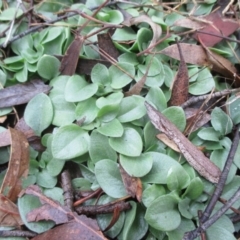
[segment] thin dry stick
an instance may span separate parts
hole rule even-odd
[[[191,98],[180,106],[183,108],[185,108],[192,104],[196,103],[200,101],[202,101],[208,98],[212,98],[221,97],[228,95],[232,93],[235,93],[240,91],[240,88],[235,88],[237,89],[228,89],[218,92],[211,94],[204,95],[196,97],[193,97]]]
[[[238,188],[238,189],[235,193],[220,210],[219,210],[207,221],[200,227],[190,232],[185,233],[183,240],[192,240],[196,238],[200,235],[201,232],[205,231],[214,223],[232,206],[238,199],[239,201],[240,195],[240,188]]]
[[[27,30],[13,37],[8,41],[8,45],[17,40],[24,37],[25,36],[34,32],[35,32],[40,29],[46,26],[44,25],[40,25],[35,27],[34,27]],[[58,22],[58,21],[66,19],[74,16],[80,14],[76,12],[74,12],[69,14],[69,13],[59,17],[53,20],[47,21],[46,20],[46,24],[52,24]],[[118,1],[113,1],[105,5],[107,6],[111,6],[114,5],[118,3]],[[94,10],[98,8],[100,6],[96,6],[96,7],[89,8],[89,10]],[[3,44],[0,44],[0,48],[3,47]]]
[[[229,152],[228,157],[223,170],[220,177],[219,181],[216,187],[211,199],[208,204],[205,210],[202,215],[201,222],[205,223],[207,219],[208,219],[212,212],[215,205],[223,190],[224,184],[225,186],[226,181],[231,165],[232,165],[235,154],[236,153],[239,142],[239,125],[238,125],[235,131],[235,134],[231,148]]]

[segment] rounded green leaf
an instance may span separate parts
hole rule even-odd
[[[101,109],[102,108],[106,106],[115,105],[119,105],[122,100],[124,95],[123,94],[122,92],[116,92],[111,94],[106,97],[100,97],[96,102],[96,106]]]
[[[106,123],[102,123],[102,125],[96,130],[103,135],[110,137],[121,137],[123,134],[124,130],[122,125],[119,121],[118,119],[114,119],[111,121]]]
[[[147,207],[149,207],[152,202],[157,198],[165,194],[166,192],[165,188],[161,185],[152,184],[152,185],[148,187],[143,191],[142,196],[142,200],[143,204]]]
[[[213,127],[216,131],[219,131],[222,135],[226,135],[232,131],[233,124],[232,121],[228,115],[218,107],[214,108],[211,114],[211,123]]]
[[[141,178],[142,182],[148,183],[152,183],[165,184],[167,183],[167,177],[166,177],[171,167],[176,166],[182,167],[177,161],[165,154],[160,153],[156,152],[149,152],[152,156],[153,160],[153,164],[152,168],[148,174]]]
[[[191,199],[187,198],[184,198],[179,202],[178,207],[178,208],[182,216],[188,219],[192,219],[193,217],[193,216],[189,211],[189,206],[191,202]]]
[[[148,153],[144,153],[137,157],[132,157],[121,155],[120,156],[120,162],[122,166],[129,175],[135,177],[142,177],[144,176],[151,170],[153,162],[152,155]]]
[[[42,206],[39,199],[35,196],[29,195],[24,195],[23,197],[19,198],[18,199],[18,207],[20,214],[21,218],[26,226],[32,231],[38,233],[42,233],[50,229],[55,225],[53,221],[44,221],[34,222],[28,222],[27,219],[27,214],[31,211]]]
[[[50,80],[55,77],[59,74],[60,61],[55,57],[48,55],[43,55],[39,60],[37,64],[37,71],[40,76],[48,80]]]
[[[118,63],[117,66],[112,65],[109,69],[110,78],[112,82],[111,85],[112,88],[116,89],[120,89],[130,83],[135,76],[135,69],[133,64],[127,63]]]
[[[90,98],[77,104],[76,111],[75,109],[76,118],[77,120],[85,118],[84,119],[83,125],[91,123],[97,116],[99,110],[96,106],[96,99],[94,98]]]
[[[95,172],[97,180],[100,186],[107,195],[114,198],[119,198],[123,197],[127,195],[122,179],[118,166],[118,164],[110,160],[105,159],[107,160],[102,160],[96,163],[95,168]]]
[[[57,133],[53,135],[52,146],[52,153],[54,158],[63,159],[63,160],[68,159],[74,158],[82,155],[88,151],[88,148],[89,136],[86,131],[83,130],[78,126],[74,124],[70,124],[72,125],[67,125],[62,127],[58,129]]]
[[[194,95],[200,95],[205,94],[209,92],[215,87],[215,83],[213,77],[208,68],[204,68],[198,73],[198,77],[196,81],[190,84],[189,89],[189,93],[193,94]]]
[[[91,134],[90,139],[89,150],[89,154],[91,158],[91,160],[95,163],[101,160],[106,159],[110,159],[114,161],[118,160],[117,159],[117,155],[115,151],[110,147],[109,142],[107,137],[94,130]]]
[[[55,95],[51,98],[53,106],[54,114],[52,122],[53,125],[57,126],[61,126],[71,124],[75,119],[75,109],[76,107],[74,103],[70,103],[66,101],[63,95],[59,94]]]
[[[146,114],[146,108],[144,104],[145,100],[143,97],[137,96],[124,97],[120,104],[120,108],[117,116],[118,120],[123,123],[132,121],[138,119],[142,117]]]
[[[122,136],[117,138],[110,138],[109,141],[110,146],[116,151],[124,155],[129,156],[135,157],[136,156],[140,156],[140,155],[142,151],[143,145],[141,137],[137,131],[135,129],[131,128],[125,128],[124,132]]]
[[[58,176],[62,170],[65,164],[65,162],[64,161],[53,158],[47,163],[47,168],[46,168],[49,174],[54,177],[54,176]]]
[[[206,128],[204,128],[199,131],[197,135],[199,135],[197,136],[204,140],[210,141],[219,142],[220,133],[215,130],[214,128],[210,127]]]
[[[228,99],[227,106],[227,108],[229,115],[234,123],[234,124],[238,124],[240,121],[240,98],[236,97],[236,95],[233,96]]]
[[[151,204],[147,209],[145,216],[145,218],[149,225],[158,230],[165,231],[171,231],[175,229],[180,225],[181,221],[181,217],[177,209],[176,210],[177,202],[177,201],[173,196],[169,195],[163,195],[165,196],[161,196],[154,200]]]
[[[30,100],[25,110],[24,114],[24,118],[27,124],[28,125],[35,131],[36,135],[40,136],[43,130],[47,128],[51,123],[53,118],[53,107],[50,99],[46,94],[42,93],[40,93]]]
[[[120,41],[124,41],[135,40],[136,38],[136,34],[132,28],[126,27],[124,28],[117,28],[112,37],[113,40]]]
[[[186,196],[191,199],[195,199],[199,197],[202,193],[204,188],[204,185],[202,181],[199,177],[195,177],[197,178],[192,179],[183,196]]]
[[[153,104],[157,109],[157,110],[161,112],[165,109],[167,108],[167,102],[164,94],[160,88],[158,87],[151,87],[148,92],[145,98],[148,102]]]
[[[17,18],[23,14],[23,12],[19,7],[18,9],[16,8],[8,7],[8,8],[1,12],[0,16],[0,20],[3,21],[9,21],[14,19]]]
[[[55,187],[55,186],[57,183],[57,177],[53,177],[46,169],[43,169],[42,171],[38,173],[37,178],[37,184],[42,187],[47,188],[51,188]]]
[[[92,68],[91,75],[91,79],[93,83],[97,83],[99,84],[106,85],[110,84],[110,81],[109,72],[106,66],[102,64],[98,63]]]
[[[87,99],[91,97],[97,92],[98,88],[98,84],[95,83],[89,84],[80,76],[79,75],[75,75],[71,77],[70,77],[66,85],[65,93],[65,97],[66,101],[71,102],[79,102]]]
[[[180,190],[187,187],[190,181],[190,177],[181,165],[177,165],[179,166],[173,166],[169,169],[167,177],[167,185],[169,189],[169,190],[173,191],[174,190]]]
[[[186,120],[185,113],[181,107],[173,106],[162,111],[162,114],[168,118],[181,132],[183,132],[186,126]]]
[[[147,70],[148,69],[148,74],[147,76],[155,76],[161,73],[162,69],[162,65],[158,59],[156,57],[152,58],[152,56],[149,58],[147,58],[147,61],[145,65],[138,65],[139,70],[144,74],[145,74]],[[148,67],[149,67],[148,64],[150,64],[151,63],[149,70]]]

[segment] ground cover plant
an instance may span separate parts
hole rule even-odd
[[[214,0],[192,1],[156,1],[152,0],[116,1],[89,0],[81,2],[71,0],[51,1],[11,1],[1,0],[0,5],[0,84],[0,184],[0,239],[117,239],[121,240],[140,239],[174,240],[185,239],[231,240],[237,238],[240,227],[239,221],[240,193],[240,149],[239,140],[240,104],[239,93],[240,78],[238,74],[240,53],[239,46],[239,3],[235,1],[218,1]]]

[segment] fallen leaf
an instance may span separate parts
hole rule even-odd
[[[84,39],[84,37],[79,35],[76,35],[74,40],[68,48],[66,52],[61,61],[61,65],[59,71],[60,71],[62,75],[67,75],[71,76],[74,74],[75,74],[79,58],[79,53],[83,45]]]
[[[58,223],[66,223],[53,229],[41,234],[34,238],[32,238],[36,240],[45,239],[57,240],[62,239],[101,239],[107,240],[106,239],[100,230],[97,224],[96,220],[87,217],[83,215],[79,216],[75,213],[65,206],[63,206],[58,202],[49,198],[42,194],[41,190],[37,185],[32,185],[25,189],[25,193],[38,197],[43,206],[28,213],[27,218],[28,221],[35,220],[52,220]]]
[[[172,149],[177,152],[181,152],[180,151],[178,147],[174,142],[174,141],[169,139],[166,135],[167,134],[161,133],[159,134],[157,134],[157,138],[161,141],[166,145]]]
[[[26,123],[24,118],[23,117],[20,119],[19,120],[15,126],[15,129],[22,132],[26,137],[27,138],[31,138],[29,137],[35,136],[35,134],[32,128],[29,127]]]
[[[9,199],[2,194],[0,194],[0,225],[3,226],[10,226],[14,227],[22,225],[23,223],[20,216],[18,209],[18,207]]]
[[[208,47],[214,46],[214,45],[224,39],[223,38],[223,37],[227,37],[237,30],[240,26],[240,22],[232,19],[227,18],[223,16],[222,15],[220,11],[215,11],[206,16],[201,19],[203,19],[211,23],[208,24],[204,23],[204,27],[201,30],[201,32],[197,32],[192,36],[197,40],[200,38],[203,44]],[[219,35],[219,37],[211,35],[209,34]]]
[[[1,116],[0,119],[0,123],[4,123],[6,121],[7,117],[8,116]]]
[[[187,63],[193,64],[201,66],[206,66],[211,68],[215,71],[222,74],[230,79],[240,81],[240,77],[237,74],[237,70],[230,61],[219,55],[209,50],[207,50],[211,53],[207,53],[203,47],[198,45],[192,44],[183,43],[179,43],[181,48],[182,52],[187,54],[184,55],[184,59],[186,63]],[[180,60],[180,56],[178,50],[178,48],[176,44],[174,44],[170,46],[159,52],[163,54],[178,60]]]
[[[197,19],[199,18],[193,18],[185,17],[187,18],[182,18],[177,20],[177,21],[174,22],[173,26],[175,26],[187,28],[196,30],[201,29],[207,24],[201,21]]]
[[[147,102],[145,102],[146,107],[148,115],[153,125],[159,130],[167,135],[169,139],[173,140],[178,147],[181,152],[191,166],[201,175],[211,182],[218,183],[221,172],[219,168],[212,162],[200,151],[181,133],[174,124],[171,123],[164,115],[159,112]]]
[[[127,192],[131,197],[135,198],[137,190],[137,179],[136,177],[132,177],[125,171],[123,167],[119,164],[119,168],[120,172],[125,188]]]
[[[152,29],[153,33],[153,38],[148,47],[149,50],[153,48],[156,44],[162,34],[162,29],[159,24],[157,24],[154,22],[152,20],[149,16],[145,15],[139,15],[141,16],[131,18],[124,21],[122,24],[129,27],[132,25],[138,24],[144,22],[150,25]]]
[[[180,58],[180,62],[178,71],[174,80],[172,87],[172,91],[170,101],[170,105],[173,106],[178,106],[182,104],[187,101],[188,97],[188,92],[189,82],[188,71],[186,63],[185,63],[183,55],[180,44],[177,42],[178,49]]]
[[[29,146],[26,138],[24,134],[21,132],[11,128],[9,128],[11,139],[12,146],[11,147],[11,153],[8,168],[1,187],[0,192],[12,201],[15,202],[17,199],[18,194],[19,194],[22,189],[22,182],[23,178],[27,177],[29,168],[29,151],[28,146]]]
[[[121,212],[119,207],[117,205],[114,210],[112,218],[110,222],[106,228],[104,229],[104,233],[105,232],[112,228],[119,218]]]
[[[39,80],[33,80],[29,82],[24,84],[18,84],[2,89],[0,89],[0,108],[9,107],[26,103],[30,101],[34,96],[40,93],[47,93],[50,91],[51,87],[47,85],[45,85],[43,81]]]
[[[109,33],[102,33],[104,34],[99,34],[97,35],[98,39],[98,44],[99,50],[100,52],[104,52],[104,56],[106,54],[113,58],[113,59],[117,60],[119,56],[120,55],[118,51],[113,43]],[[108,60],[108,58],[101,55],[101,58],[107,60]]]

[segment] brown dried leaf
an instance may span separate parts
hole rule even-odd
[[[13,106],[18,105],[29,102],[34,96],[40,93],[47,93],[50,91],[51,87],[47,85],[45,85],[43,81],[39,80],[31,80],[33,81],[23,84],[17,84],[0,90],[0,108],[8,107],[12,107]]]
[[[142,201],[142,183],[140,178],[137,178],[137,184],[136,197],[139,203],[140,202]]]
[[[2,194],[0,194],[0,225],[3,226],[14,226],[12,227],[18,226],[23,224],[22,220],[18,211],[18,207],[9,199]]]
[[[32,128],[29,127],[26,123],[24,119],[25,118],[21,118],[17,123],[15,126],[15,129],[22,132],[26,137],[27,138],[31,138],[29,137],[35,136],[35,134]]]
[[[70,221],[66,223],[36,237],[33,239],[53,239],[51,240],[58,239],[56,240],[63,239],[106,239],[100,230],[98,226],[96,221],[83,215],[79,216],[66,207],[61,205],[60,203],[49,198],[42,194],[41,190],[37,185],[33,185],[28,187],[25,191],[26,194],[34,195],[34,196],[38,197],[43,206],[28,213],[27,217],[28,221],[31,220],[41,220],[43,219],[52,220],[58,223]],[[59,215],[60,221],[58,218]]]
[[[138,24],[144,22],[145,22],[151,26],[153,33],[153,38],[148,47],[149,51],[152,47],[154,47],[156,43],[159,39],[162,34],[162,30],[160,26],[161,25],[159,25],[152,21],[152,19],[146,15],[141,15],[139,16],[134,18],[128,19],[122,23],[124,25],[128,26],[128,27],[132,25]]]
[[[114,225],[117,221],[119,218],[121,212],[119,207],[117,205],[114,209],[113,215],[111,220],[107,227],[104,229],[104,232],[109,231],[107,230],[111,229],[112,225],[113,227]]]
[[[12,201],[15,202],[17,198],[18,195],[22,189],[22,179],[26,177],[27,177],[29,168],[29,151],[28,146],[29,146],[26,138],[24,134],[21,132],[11,128],[9,128],[9,129],[11,136],[12,147],[11,148],[11,154],[8,169],[3,181],[0,191],[3,194]]]
[[[183,53],[188,53],[184,55],[184,59],[186,63],[194,64],[196,65],[203,66],[207,66],[211,68],[215,71],[222,74],[227,77],[231,79],[235,79],[240,82],[240,79],[238,75],[237,77],[237,70],[232,64],[230,61],[219,55],[208,50],[208,54],[203,47],[198,45],[182,43],[180,43],[181,49]],[[159,52],[163,54],[178,60],[180,60],[180,57],[176,43]]]
[[[200,21],[199,22],[197,18],[182,18],[175,21],[173,25],[176,26],[192,29],[197,30],[202,28],[207,24],[205,23]]]
[[[125,188],[127,192],[131,197],[135,198],[137,190],[137,178],[135,177],[131,177],[124,169],[120,164],[119,166],[120,172]]]
[[[98,39],[98,44],[100,51],[105,51],[103,52],[107,54],[111,57],[116,60],[117,60],[119,56],[119,52],[118,51],[113,43],[109,33],[102,33],[104,34],[99,34],[97,35]],[[107,60],[109,59],[101,55],[101,58]]]
[[[157,138],[161,141],[166,145],[172,149],[177,152],[181,152],[180,151],[178,147],[174,142],[174,141],[169,139],[166,135],[167,134],[161,133],[159,134],[157,134]]]
[[[148,115],[151,121],[156,128],[167,135],[170,139],[174,141],[177,146],[190,165],[204,177],[211,182],[218,183],[221,172],[219,168],[212,162],[200,151],[179,131],[177,127],[173,124],[162,114],[152,107],[149,103],[145,102],[146,107]]]
[[[227,37],[237,30],[240,26],[240,22],[239,22],[235,20],[224,17],[222,15],[220,11],[215,11],[203,18],[201,18],[211,23],[209,24],[204,23],[203,28],[200,32],[196,32],[193,36],[196,40],[201,39],[203,44],[208,47],[214,46],[214,45],[219,42],[224,38],[211,35],[207,33],[218,35],[225,37]]]
[[[79,58],[79,53],[83,45],[84,39],[85,38],[79,35],[76,35],[74,40],[68,48],[65,55],[64,56],[61,61],[61,65],[59,71],[60,71],[62,75],[67,75],[71,76],[74,74],[75,74]]]
[[[182,104],[187,101],[188,97],[188,88],[189,84],[188,71],[186,63],[185,63],[181,48],[180,44],[177,42],[178,49],[180,58],[180,63],[178,71],[172,86],[172,91],[171,95],[170,104],[172,106],[178,106]]]
[[[58,240],[86,240],[90,239],[93,240],[107,240],[102,233],[98,230],[92,229],[92,231],[88,225],[88,221],[95,221],[93,222],[97,221],[92,219],[88,218],[86,219],[89,220],[85,222],[85,227],[83,226],[77,222],[73,221],[56,227],[44,233],[40,234],[33,238],[31,239],[34,240],[47,240],[45,239]],[[86,217],[82,215],[78,218],[86,218]],[[81,221],[83,222],[86,220],[84,219]],[[95,233],[99,232],[99,234]]]

